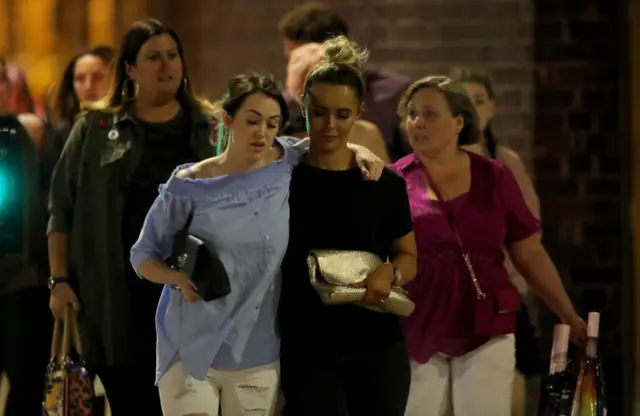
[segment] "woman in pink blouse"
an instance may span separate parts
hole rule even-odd
[[[436,76],[418,80],[407,89],[399,105],[399,115],[414,152],[391,165],[406,180],[419,255],[418,275],[407,287],[417,309],[405,322],[405,331],[412,364],[412,383],[406,416],[441,416],[452,410],[456,416],[492,415],[508,416],[511,410],[511,393],[515,362],[513,334],[520,297],[505,268],[503,247],[506,247],[515,266],[530,286],[563,321],[571,326],[574,340],[584,340],[586,325],[576,312],[564,289],[557,271],[541,243],[539,223],[527,206],[512,172],[503,163],[463,150],[459,147],[476,142],[479,136],[478,121],[472,102],[461,86],[446,77]]]

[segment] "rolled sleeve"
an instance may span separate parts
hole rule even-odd
[[[78,179],[82,157],[82,151],[87,129],[87,125],[84,117],[81,117],[73,127],[59,159],[54,168],[51,180],[49,204],[49,219],[47,229],[47,234],[57,233],[55,232],[67,233],[71,232],[73,215]]]
[[[174,195],[167,191],[165,184],[160,187],[160,194],[156,199],[146,216],[145,221],[138,239],[131,249],[130,254],[130,261],[135,272],[141,277],[139,271],[143,263],[150,259],[157,259],[163,261],[170,256],[176,234],[185,226],[188,217],[192,210],[192,204],[190,198]]]

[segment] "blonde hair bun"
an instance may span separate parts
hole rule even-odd
[[[368,50],[358,48],[357,44],[351,41],[343,35],[324,41],[325,50],[324,53],[325,60],[328,65],[348,66],[361,71],[364,64],[367,60],[368,56]]]

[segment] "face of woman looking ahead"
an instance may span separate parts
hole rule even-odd
[[[174,97],[183,80],[183,66],[182,59],[179,53],[178,47],[171,35],[164,33],[151,37],[148,41],[143,44],[138,53],[135,64],[127,66],[127,71],[128,75],[138,87],[138,93],[145,96],[152,97]]]
[[[495,114],[495,102],[491,99],[487,90],[482,84],[476,83],[461,83],[461,85],[470,97],[476,111],[478,118],[480,131],[484,131],[489,123],[493,118]]]
[[[403,124],[411,146],[418,153],[436,153],[458,147],[458,136],[463,126],[463,116],[453,116],[449,105],[443,93],[434,88],[425,87],[415,92],[409,101],[407,107],[406,116]]]
[[[104,80],[108,71],[108,64],[100,57],[91,54],[87,54],[78,58],[74,66],[73,85],[74,90],[80,102],[92,102],[101,98],[104,93]]]
[[[280,125],[281,109],[277,101],[261,93],[254,93],[247,97],[230,120],[226,124],[232,134],[233,139],[229,146],[229,151],[240,157],[246,157],[251,162],[257,162],[266,157],[272,147]]]
[[[332,152],[341,148],[346,147],[350,132],[360,113],[360,104],[356,92],[349,86],[319,82],[312,85],[305,99],[306,112],[310,129],[311,146],[314,150],[322,152]]]

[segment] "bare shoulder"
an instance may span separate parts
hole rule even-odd
[[[360,131],[360,133],[371,134],[371,135],[376,134],[381,134],[381,132],[379,128],[374,124],[368,121],[364,120],[357,120],[354,125],[354,127]]]
[[[45,127],[42,119],[36,115],[32,113],[22,113],[17,116],[18,121],[20,122],[34,140],[38,141],[43,137]]]
[[[220,164],[220,157],[216,156],[211,158],[206,159],[191,165],[185,168],[180,170],[176,173],[176,177],[184,179],[202,179],[218,177],[227,174],[222,168]]]
[[[506,165],[513,171],[526,171],[526,168],[521,158],[518,153],[511,149],[503,146],[499,146],[497,150],[499,158]]]
[[[363,146],[372,152],[385,163],[389,163],[390,161],[385,142],[381,130],[373,123],[363,120],[357,120],[354,124],[351,132],[349,138],[350,143]]]

